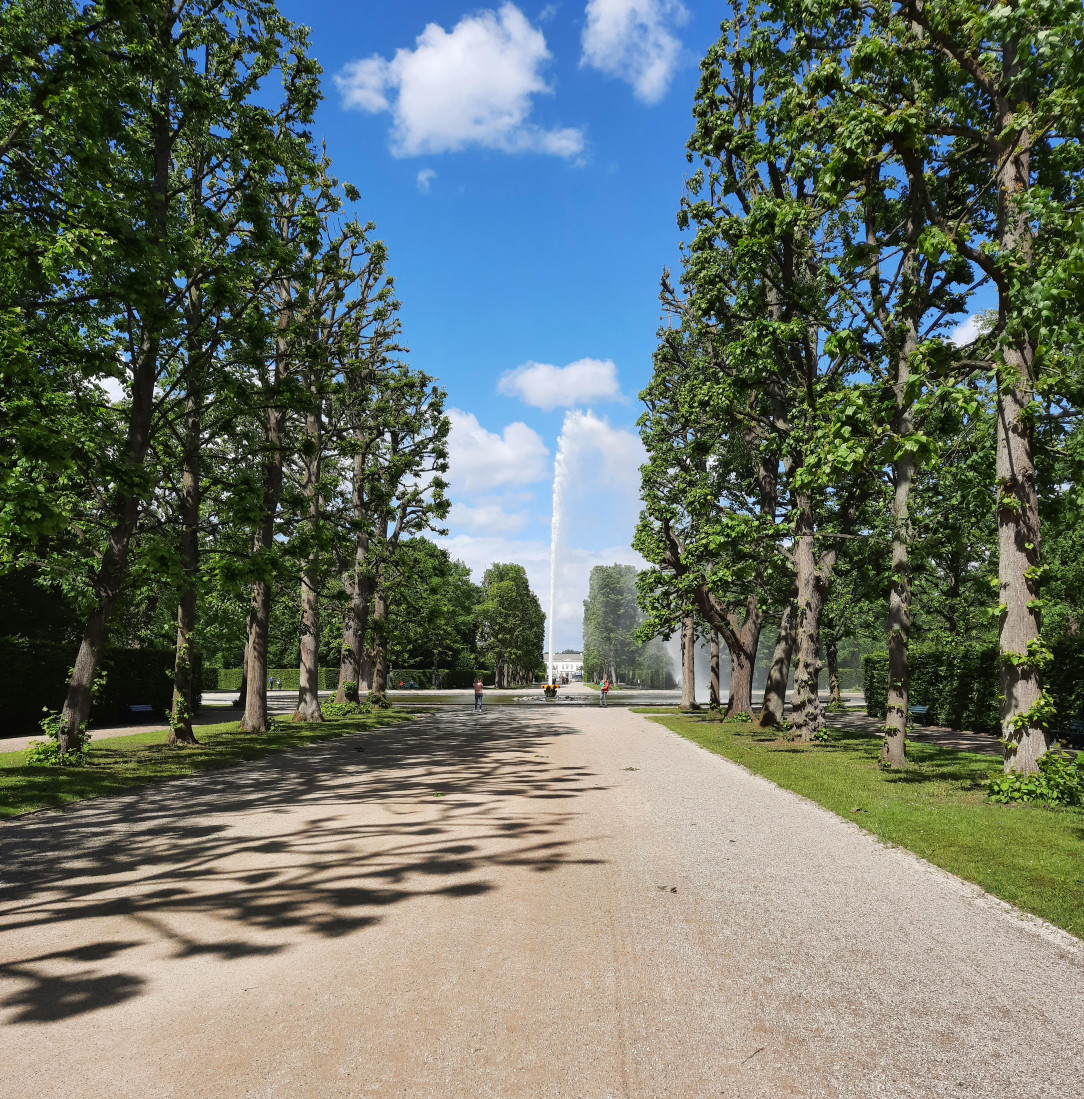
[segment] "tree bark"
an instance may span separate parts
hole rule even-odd
[[[712,710],[719,710],[721,705],[720,648],[719,635],[717,629],[712,629],[711,635],[710,664],[710,694],[709,705]]]
[[[180,537],[181,591],[178,603],[173,696],[168,744],[196,744],[192,725],[192,648],[196,618],[197,587],[200,558],[199,531],[201,498],[200,463],[202,440],[202,411],[211,349],[203,340],[203,309],[198,281],[194,279],[187,295],[186,313],[188,360],[180,506],[181,530]],[[203,154],[197,153],[193,162],[193,213],[203,206]]]
[[[682,623],[682,665],[681,708],[686,709],[696,708],[695,690],[695,635],[694,624],[692,616],[684,616]]]
[[[818,695],[820,670],[819,645],[820,621],[836,554],[834,549],[822,552],[819,559],[815,552],[812,506],[809,500],[800,500],[796,527],[795,550],[797,597],[796,647],[797,651],[792,719],[796,740],[805,743],[812,741],[823,729],[823,718]]]
[[[372,649],[373,657],[373,676],[372,693],[379,698],[386,696],[388,676],[387,644],[386,631],[389,609],[386,593],[378,585],[373,604],[374,636]]]
[[[887,709],[881,759],[888,766],[897,768],[906,765],[906,730],[909,711],[909,683],[908,644],[910,624],[911,590],[909,566],[909,548],[911,536],[908,500],[915,473],[914,461],[909,453],[904,453],[895,463],[896,482],[893,509],[894,526],[891,553],[891,581],[888,612],[888,655],[889,659]],[[910,431],[910,411],[903,408],[899,420]],[[906,376],[901,383],[906,385]]]
[[[752,713],[752,704],[751,700],[753,671],[755,658],[755,648],[751,660],[749,650],[743,645],[730,651],[730,681],[726,717]]]
[[[318,551],[315,545],[309,552],[301,579],[301,591],[299,689],[298,705],[293,718],[295,722],[324,722],[319,699],[319,671],[320,611],[318,595],[320,567]],[[320,487],[321,410],[319,398],[310,380],[310,391],[315,407],[306,415],[306,431],[311,449],[305,460],[304,494],[308,497],[311,531],[314,537],[320,521],[321,504]]]
[[[90,612],[68,686],[59,729],[59,750],[62,755],[77,745],[82,725],[89,719],[93,685],[103,655],[107,620],[123,584],[131,539],[135,532],[142,500],[132,482],[138,483],[137,472],[144,466],[151,439],[154,402],[154,388],[158,370],[160,343],[158,336],[166,309],[168,279],[153,289],[142,317],[138,353],[134,356],[130,414],[122,463],[129,473],[128,486],[117,488],[107,515],[112,527],[93,585],[97,605]],[[166,237],[172,143],[169,119],[169,91],[157,95],[151,128],[153,175],[147,212],[149,240],[158,244]],[[163,23],[163,48],[171,48],[172,14]]]
[[[834,629],[828,633],[825,642],[825,653],[829,682],[829,703],[833,706],[842,706],[842,701],[838,662],[838,641]]]
[[[1034,373],[1035,341],[1032,333],[1024,328],[1003,351],[1003,362],[997,373],[996,458],[999,576],[1001,612],[999,629],[1002,734],[1005,747],[1004,770],[1033,773],[1049,745],[1042,708],[1043,693],[1040,669],[1034,650],[1041,646],[1041,612],[1039,606],[1040,524],[1033,455],[1033,427],[1030,412],[1036,389]],[[998,174],[1000,243],[1006,251],[1019,255],[1018,267],[1029,269],[1034,266],[1033,241],[1027,211],[1018,204],[1030,188],[1031,133],[1017,121],[1018,108],[1026,113],[1027,105],[1006,102],[1001,111],[1001,133],[1017,137],[1002,159]],[[1002,59],[1008,77],[1019,65],[1014,50],[1007,44]],[[1001,291],[1002,322],[1008,320],[1009,290]]]
[[[338,687],[335,697],[335,703],[358,702],[361,694],[368,691],[368,674],[366,669],[363,677],[363,666],[367,669],[368,664],[364,650],[368,612],[368,589],[364,579],[355,577],[347,586],[350,602],[344,614],[343,630]],[[352,692],[346,685],[353,683]]]
[[[201,393],[189,393],[186,417],[185,452],[180,505],[181,519],[180,553],[182,572],[182,589],[178,604],[173,697],[168,744],[196,744],[192,725],[192,646],[196,615],[196,587],[199,565],[199,523],[200,491],[199,453],[201,430],[200,421]]]
[[[242,673],[238,697],[234,700],[233,708],[243,708],[247,698],[248,682],[249,649],[248,640],[251,630],[251,620],[250,615],[246,615],[246,621],[245,642],[243,651],[241,669]]]
[[[252,585],[246,670],[247,674],[247,688],[245,698],[245,711],[240,724],[242,731],[262,733],[268,731],[267,688],[267,655],[268,635],[271,601],[271,588],[269,583],[261,580]]]
[[[762,728],[781,728],[783,724],[786,693],[790,675],[791,660],[794,648],[797,616],[795,604],[791,602],[785,607],[780,624],[779,632],[766,682],[759,723]]]
[[[267,446],[261,507],[261,522],[254,538],[253,559],[266,558],[268,566],[274,549],[275,523],[281,499],[284,469],[282,437],[284,414],[278,407],[281,385],[286,374],[289,349],[286,333],[291,319],[290,285],[284,279],[278,286],[279,301],[273,375],[268,396],[266,440]],[[266,732],[268,728],[267,697],[267,647],[272,593],[270,580],[265,578],[270,570],[265,566],[262,576],[252,586],[247,670],[248,678],[245,713],[240,728],[247,732]]]
[[[294,721],[311,722],[320,722],[324,720],[319,701],[319,648],[320,626],[317,583],[314,564],[311,557],[301,581],[300,657],[299,676],[299,696],[297,709],[294,715]]]

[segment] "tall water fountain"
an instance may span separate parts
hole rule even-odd
[[[554,467],[551,527],[550,564],[549,581],[549,611],[547,621],[549,635],[547,677],[547,683],[552,684],[554,680],[554,646],[555,606],[557,579],[557,556],[561,524],[563,496],[567,478],[567,468],[565,456],[565,433],[562,427],[562,432],[558,439]]]

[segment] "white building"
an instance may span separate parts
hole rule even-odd
[[[553,674],[556,678],[567,677],[570,681],[577,678],[582,679],[583,669],[583,653],[554,653]]]

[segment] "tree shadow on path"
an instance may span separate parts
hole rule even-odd
[[[448,712],[299,749],[227,770],[211,772],[0,825],[0,934],[9,946],[0,965],[0,1017],[8,1022],[45,1023],[78,1016],[137,997],[148,987],[139,972],[122,972],[121,959],[129,950],[165,942],[172,960],[210,955],[223,962],[288,950],[299,933],[326,939],[357,933],[380,922],[391,907],[418,897],[467,898],[498,888],[492,872],[515,867],[539,873],[598,863],[563,833],[576,814],[569,802],[590,790],[604,789],[586,767],[555,765],[543,755],[553,739],[579,732],[551,716],[495,711],[481,715]],[[52,949],[40,950],[42,926],[48,926]]]

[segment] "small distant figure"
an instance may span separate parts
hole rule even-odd
[[[269,675],[268,688],[270,689],[274,689],[274,677]]]
[[[475,711],[479,712],[482,710],[483,688],[483,683],[480,677],[476,677],[473,684],[474,689]]]
[[[607,677],[603,681],[600,688],[600,706],[604,708],[607,707],[607,698],[610,687],[610,683]]]

